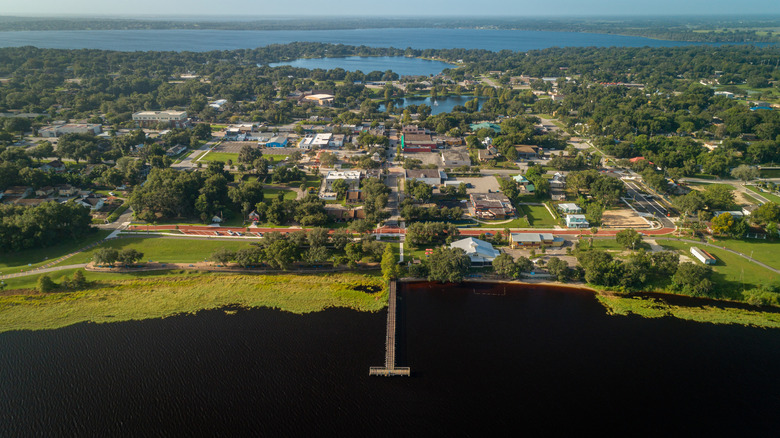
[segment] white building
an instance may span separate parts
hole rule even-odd
[[[316,146],[321,149],[328,147],[333,134],[329,133],[321,133],[314,135],[308,135],[299,141],[298,146],[299,148],[307,150],[311,149]]]
[[[567,228],[588,228],[590,225],[585,216],[581,214],[567,214],[565,218]]]
[[[447,179],[446,173],[437,169],[421,169],[417,170],[411,169],[407,169],[405,175],[406,180],[414,180],[421,181],[429,185],[436,186],[442,185],[442,181]]]
[[[499,251],[493,248],[492,244],[472,237],[469,237],[458,241],[452,242],[450,246],[452,248],[461,248],[469,257],[472,264],[481,265],[490,264],[500,253]]]
[[[174,127],[181,128],[187,126],[187,111],[143,111],[132,114],[133,121],[137,123],[141,127],[152,127],[160,123],[164,123]]]
[[[703,263],[707,265],[713,265],[716,263],[716,259],[709,253],[696,247],[691,247],[690,250],[691,254]]]
[[[77,134],[99,134],[102,130],[102,124],[63,124],[59,125],[52,125],[39,129],[39,136],[49,138],[61,137],[61,135],[74,133]]]
[[[461,150],[449,150],[441,152],[441,156],[444,167],[452,167],[471,166],[471,161],[468,152]]]
[[[328,192],[332,191],[332,184],[337,180],[343,180],[347,183],[348,189],[355,190],[359,188],[359,184],[361,175],[360,171],[351,170],[347,171],[329,171],[325,179],[325,188]]]
[[[581,214],[583,211],[580,207],[573,203],[562,203],[557,206],[558,210],[564,213],[577,214]]]

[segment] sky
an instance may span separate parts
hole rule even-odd
[[[395,0],[387,2],[371,2],[363,0],[339,0],[335,1],[309,0],[282,1],[278,0],[139,0],[127,1],[105,0],[0,0],[0,15],[53,16],[150,16],[173,19],[186,16],[229,16],[246,18],[250,16],[287,15],[304,14],[308,16],[324,15],[333,16],[343,15],[358,16],[434,16],[438,15],[481,16],[604,16],[627,15],[637,16],[648,15],[780,15],[780,0],[643,0],[558,0],[550,1],[528,0],[484,0],[477,2],[470,0]]]

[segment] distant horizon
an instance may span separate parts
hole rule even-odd
[[[757,19],[761,20],[780,19],[780,6],[776,12],[748,13],[737,15],[727,12],[663,14],[612,13],[608,14],[601,13],[545,14],[502,15],[454,13],[450,14],[359,14],[335,13],[331,15],[319,13],[305,14],[294,14],[284,13],[255,15],[224,13],[206,13],[173,15],[165,13],[149,14],[127,13],[54,13],[48,14],[21,12],[1,13],[0,18],[8,18],[77,19],[82,18],[161,20],[173,21],[199,19],[203,21],[232,19],[236,21],[264,21],[276,19],[311,19],[322,18],[330,20],[341,18],[353,19],[358,18],[383,19],[433,19],[437,18],[454,19],[462,19],[477,18],[481,20],[495,19],[503,21],[529,19],[611,19],[616,18],[649,20],[671,18],[707,19],[720,18],[732,21],[742,19]]]

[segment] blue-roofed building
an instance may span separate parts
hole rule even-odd
[[[492,262],[500,253],[499,251],[493,248],[492,244],[476,238],[470,237],[450,243],[451,248],[460,248],[468,255],[473,265],[480,265],[491,264]]]

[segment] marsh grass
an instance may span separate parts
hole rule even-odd
[[[387,305],[387,294],[381,277],[377,274],[263,275],[252,275],[166,272],[158,275],[99,274],[91,273],[86,278],[92,282],[85,290],[47,293],[21,293],[13,295],[0,296],[0,331],[53,329],[83,322],[101,323],[159,318],[225,307],[241,308],[268,307],[299,314],[315,312],[332,307],[341,307],[370,312],[379,311]],[[367,287],[380,287],[381,292],[369,293],[358,290]]]

